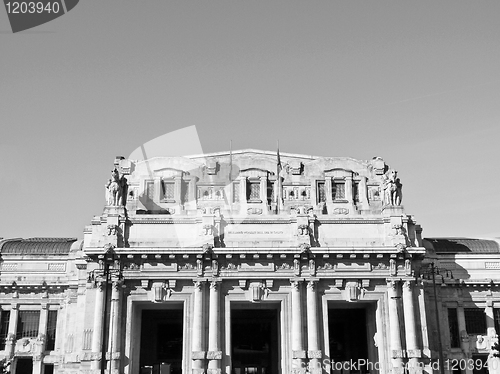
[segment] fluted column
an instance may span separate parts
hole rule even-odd
[[[209,360],[208,365],[208,374],[221,374],[221,365],[222,353],[220,350],[220,316],[219,318],[220,310],[220,282],[216,281],[212,281],[210,284],[210,292],[209,322],[209,336],[207,358]]]
[[[195,281],[194,282],[194,302],[193,313],[192,336],[192,374],[201,374],[205,372],[204,366],[205,352],[203,348],[203,307],[204,285],[205,281]]]
[[[19,316],[19,307],[17,303],[12,303],[11,308],[8,328],[8,332],[6,344],[6,352],[8,356],[12,356],[14,353],[14,351],[16,340],[17,325]]]
[[[398,308],[398,299],[400,298],[398,290],[399,282],[391,280],[387,282],[388,290],[388,302],[389,306],[388,310],[389,314],[390,342],[392,364],[393,368],[392,373],[402,373],[404,368],[403,367],[402,348],[401,333],[400,318]]]
[[[291,280],[291,314],[292,320],[291,343],[293,363],[292,369],[292,373],[300,371],[300,373],[305,366],[304,364],[305,352],[303,345],[302,326],[302,317],[301,294],[301,281],[295,280]]]
[[[46,344],[47,337],[46,337],[48,318],[48,305],[46,304],[42,304],[41,307],[40,317],[39,324],[39,337],[41,333],[45,337],[41,340],[40,345],[40,353],[44,353]]]
[[[96,355],[96,359],[92,361],[91,367],[94,371],[100,368],[101,355],[102,341],[103,318],[104,298],[105,293],[104,290],[105,285],[104,282],[98,282],[96,289],[95,295],[94,318],[93,325],[92,348],[92,352]]]
[[[110,332],[108,346],[108,350],[110,357],[110,361],[111,373],[115,373],[119,371],[120,361],[120,337],[121,305],[121,291],[123,282],[121,280],[117,280],[112,283],[111,303],[110,316]]]
[[[414,297],[413,292],[415,285],[414,281],[406,280],[403,285],[403,305],[405,326],[406,346],[409,363],[408,363],[410,368],[418,368],[419,359],[421,356],[421,351],[418,345],[416,323],[415,312]]]
[[[307,286],[307,314],[308,346],[309,367],[312,374],[321,373],[321,363],[322,353],[320,349],[319,336],[318,311],[317,308],[317,281],[308,281]]]

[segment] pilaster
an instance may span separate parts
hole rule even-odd
[[[307,355],[309,359],[309,372],[312,374],[318,374],[322,373],[321,364],[322,353],[320,349],[319,334],[319,329],[317,304],[317,281],[309,280],[306,287],[307,299],[307,320],[308,342],[308,350]]]
[[[291,307],[292,311],[291,316],[292,320],[291,343],[293,364],[292,365],[292,373],[302,373],[305,367],[305,363],[306,353],[304,349],[302,332],[303,328],[302,324],[303,318],[301,300],[302,281],[298,280],[291,280]]]
[[[392,373],[403,373],[404,368],[403,363],[402,341],[401,336],[400,316],[399,315],[398,301],[400,298],[399,285],[399,281],[391,280],[387,281],[388,292],[389,318],[390,340],[390,345],[391,353],[390,355],[392,363]]]
[[[194,283],[194,287],[193,291],[194,295],[193,320],[192,331],[192,374],[205,374],[205,365],[206,351],[204,350],[203,337],[204,322],[203,313],[203,305],[205,285],[205,281],[195,280]]]
[[[209,308],[209,337],[207,357],[208,363],[208,374],[221,374],[221,366],[222,352],[220,349],[220,290],[221,281],[210,281]]]
[[[403,306],[405,326],[406,347],[406,351],[408,359],[408,365],[412,373],[419,373],[422,371],[419,363],[421,356],[421,350],[418,344],[415,312],[414,293],[415,281],[406,280],[403,284]]]
[[[104,296],[105,294],[104,289],[105,285],[104,282],[98,282],[95,293],[94,319],[93,324],[92,351],[95,357],[91,364],[91,368],[94,370],[98,370],[100,366],[100,362],[102,361],[101,353],[102,343],[103,316],[104,302]]]

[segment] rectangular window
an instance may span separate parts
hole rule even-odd
[[[326,201],[325,182],[319,182],[317,183],[318,189],[317,187],[318,195],[317,193],[318,199],[318,203],[326,202]]]
[[[152,201],[155,200],[155,192],[154,181],[147,181],[146,184],[146,195],[148,198],[148,199]]]
[[[247,185],[248,185],[249,196],[249,200],[252,201],[260,201],[260,180],[259,182],[255,182],[249,181]]]
[[[485,334],[487,329],[486,328],[486,316],[483,309],[477,308],[465,308],[464,310],[466,326],[466,330],[468,334]]]
[[[238,203],[240,200],[240,183],[238,182],[233,182],[233,201],[234,203]]]
[[[494,308],[494,322],[495,328],[497,335],[500,335],[500,308]]]
[[[57,311],[55,310],[49,310],[48,312],[47,329],[46,338],[47,336],[46,345],[46,350],[54,350],[55,348],[56,331],[57,317]]]
[[[450,346],[453,348],[460,348],[460,342],[459,331],[458,322],[457,309],[455,308],[448,308],[448,317],[450,336]]]
[[[171,182],[163,181],[162,186],[162,190],[163,200],[172,201],[176,200],[175,199],[174,192],[175,189],[174,186],[174,182]]]
[[[332,198],[334,201],[345,200],[345,183],[343,182],[333,182],[332,185]]]
[[[27,338],[34,338],[38,337],[39,329],[40,311],[19,311],[18,323],[17,330],[16,339]]]
[[[1,311],[0,318],[0,350],[4,350],[6,345],[6,341],[8,333],[9,324],[10,316],[10,311]]]

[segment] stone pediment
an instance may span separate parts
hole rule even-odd
[[[309,162],[305,164],[304,168],[307,176],[323,176],[328,173],[339,174],[345,173],[341,176],[354,175],[364,176],[368,178],[372,178],[372,174],[370,166],[367,162],[350,158],[340,157],[331,158],[327,157],[323,157]]]
[[[153,172],[155,175],[160,176],[165,173],[170,174],[174,171],[181,172],[188,174],[198,174],[204,163],[196,161],[183,157],[158,157],[147,160],[138,162],[135,167],[133,176],[149,176]]]

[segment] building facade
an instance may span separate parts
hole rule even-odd
[[[319,373],[402,373],[411,370],[418,373],[500,373],[490,350],[499,330],[500,312],[499,274],[500,256],[498,241],[455,239],[421,239],[421,228],[402,206],[402,185],[396,173],[380,157],[367,161],[246,150],[187,157],[173,157],[136,161],[117,157],[107,184],[105,209],[85,227],[83,240],[63,238],[6,239],[0,242],[0,356],[9,362],[13,373],[108,373],[279,374],[300,372]]]

